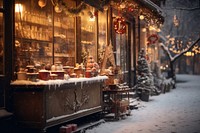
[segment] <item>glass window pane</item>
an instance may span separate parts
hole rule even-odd
[[[127,54],[126,49],[127,51],[126,47],[127,49],[126,38],[126,34],[116,34],[116,63],[119,67],[120,65],[123,72],[127,71],[127,66],[126,68],[127,62]]]
[[[44,66],[48,64],[52,64],[53,60],[52,55],[52,23],[52,5],[50,2],[44,3],[45,7],[42,7],[34,0],[29,1],[25,0],[16,0],[15,3],[15,49],[16,55],[15,59],[17,68],[16,68],[18,72],[20,68],[21,69],[25,69],[27,65],[37,65]]]
[[[64,65],[69,66],[74,66],[75,64],[75,18],[76,17],[70,16],[63,11],[61,12],[58,11],[60,10],[55,10],[54,17],[54,54],[55,64],[56,62],[60,62]],[[70,1],[68,0],[67,3],[70,7],[74,7],[76,4],[74,1]]]
[[[103,54],[105,50],[107,43],[107,33],[106,35],[107,31],[107,12],[105,11],[103,12],[99,12],[98,17],[99,17],[98,19],[98,23],[99,33],[97,34],[99,34],[98,38],[99,36],[98,40],[99,38],[98,43],[98,62],[100,65],[103,59],[103,55],[105,54]]]
[[[86,7],[88,8],[84,11],[84,15],[81,16],[81,37],[82,53],[84,59],[85,55],[88,56],[88,55],[93,56],[93,57],[96,63],[97,61],[97,56],[96,52],[97,54],[96,38],[97,38],[95,32],[96,34],[96,18],[94,14],[94,8],[90,7]]]
[[[3,20],[3,13],[0,13],[0,74],[1,76],[4,72],[4,35]]]

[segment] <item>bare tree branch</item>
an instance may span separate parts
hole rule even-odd
[[[170,62],[173,58],[171,55],[171,54],[167,46],[164,45],[166,44],[160,43],[160,45],[163,50],[167,55],[168,59],[169,57]]]
[[[194,46],[195,45],[200,41],[200,36],[194,43],[189,46],[189,47],[178,54],[176,54],[176,55],[172,57],[171,53],[170,52],[168,47],[166,46],[164,45],[166,44],[161,43],[160,45],[161,47],[166,53],[171,62],[175,62],[175,60],[176,60],[181,56],[192,49]]]
[[[200,41],[200,36],[194,43],[189,46],[189,47],[178,54],[174,56],[172,61],[174,62],[176,60],[181,56],[192,49],[194,46],[195,45]]]

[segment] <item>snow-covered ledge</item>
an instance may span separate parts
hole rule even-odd
[[[97,106],[97,107],[90,108],[82,110],[80,110],[71,114],[58,116],[57,117],[53,117],[47,120],[46,121],[46,122],[50,122],[58,120],[64,118],[75,115],[80,113],[85,112],[96,109],[101,108],[101,106]]]
[[[98,82],[96,81],[100,82],[109,78],[106,76],[95,76],[97,77],[87,78],[71,78],[67,80],[50,80],[46,81],[42,80],[38,80],[37,82],[34,82],[26,80],[18,80],[11,82],[11,85],[59,85],[57,86],[64,84],[70,83],[74,83],[76,85],[77,83],[81,83]]]

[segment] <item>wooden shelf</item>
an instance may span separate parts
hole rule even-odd
[[[24,42],[32,42],[45,43],[51,43],[53,41],[48,40],[50,41],[44,40],[32,39],[21,37],[15,37],[15,40],[18,40]]]

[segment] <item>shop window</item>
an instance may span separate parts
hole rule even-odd
[[[36,65],[42,67],[48,67],[55,63],[60,62],[64,65],[74,66],[75,62],[75,17],[72,17],[66,14],[64,11],[60,12],[56,10],[53,1],[49,0],[43,1],[37,1],[33,0],[29,1],[25,0],[16,0],[15,3],[15,53],[16,71],[19,71],[20,69],[24,69],[29,65]],[[69,6],[74,6],[76,1],[71,0],[67,0]],[[44,1],[46,3],[40,3]]]
[[[98,63],[101,64],[104,57],[103,58],[105,50],[105,49],[108,44],[107,43],[107,12],[105,11],[103,12],[99,12],[98,15]]]
[[[127,72],[127,43],[126,34],[116,34],[116,65],[121,67],[122,72],[125,73]]]
[[[128,50],[129,50],[127,46],[128,44],[128,37],[127,39],[128,33],[126,32],[123,34],[116,34],[116,47],[115,45],[116,49],[116,65],[120,67],[122,73],[122,77],[123,81],[129,83],[129,77],[128,79],[129,75],[128,77],[129,72],[129,68],[128,64],[129,64],[128,60],[129,62],[128,57]],[[126,26],[128,27],[127,24]]]
[[[75,64],[75,18],[74,16],[66,15],[66,13],[65,12],[57,13],[55,11],[54,16],[54,54],[54,62],[62,62],[63,65],[70,66],[74,66]],[[74,8],[75,6],[75,2],[69,1],[67,1],[68,6],[69,5],[73,5]]]
[[[87,10],[86,8],[84,12],[84,15],[81,16],[81,45],[82,49],[81,50],[83,63],[87,56],[93,56],[93,58],[96,62],[97,60],[97,39],[96,35],[97,30],[96,23],[96,17],[97,17],[95,9],[91,7],[87,6]]]

